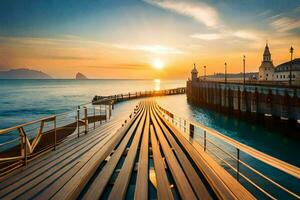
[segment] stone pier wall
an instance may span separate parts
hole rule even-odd
[[[187,81],[187,90],[186,92],[188,101],[197,104],[205,105],[219,110],[240,113],[245,113],[257,115],[268,115],[277,118],[282,118],[292,120],[300,120],[300,87],[298,86],[269,85],[251,84],[229,83],[210,81]]]

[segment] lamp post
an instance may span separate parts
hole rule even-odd
[[[225,83],[227,83],[227,63],[225,61]]]
[[[206,66],[202,66],[204,67],[204,80],[206,80]]]
[[[289,72],[289,85],[293,84],[292,83],[292,65],[293,51],[294,50],[292,46],[291,46],[290,50],[291,58]]]
[[[245,54],[243,57],[243,82],[245,86],[246,77],[245,72]]]

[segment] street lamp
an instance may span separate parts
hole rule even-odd
[[[225,83],[227,83],[227,63],[225,61]]]
[[[292,83],[292,65],[293,51],[294,50],[292,46],[291,45],[290,51],[291,57],[290,66],[289,73],[290,71],[289,75],[290,73],[289,78],[289,85],[293,84]]]
[[[245,82],[246,78],[245,75],[246,77],[245,72],[245,54],[243,57],[243,81],[245,86]]]
[[[202,66],[204,67],[204,80],[206,80],[206,66]]]

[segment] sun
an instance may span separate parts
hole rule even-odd
[[[164,62],[159,59],[155,59],[157,60],[154,60],[152,64],[154,68],[159,70],[164,68],[165,65]]]

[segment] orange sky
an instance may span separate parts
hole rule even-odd
[[[239,73],[242,69],[242,57],[246,54],[246,70],[250,72],[258,71],[266,40],[268,40],[273,61],[277,65],[290,59],[289,49],[292,44],[295,50],[294,57],[300,57],[300,39],[299,34],[300,22],[298,18],[300,7],[280,10],[280,6],[272,8],[261,8],[259,1],[248,14],[246,9],[244,15],[223,13],[222,11],[233,9],[233,5],[215,5],[199,1],[159,1],[146,0],[133,4],[121,6],[112,5],[107,9],[111,12],[101,12],[101,8],[94,13],[72,18],[71,20],[65,19],[52,24],[46,18],[39,22],[32,18],[28,17],[28,27],[21,26],[16,21],[14,25],[7,25],[7,29],[10,34],[4,34],[0,32],[0,70],[23,67],[42,71],[56,78],[73,78],[78,71],[91,78],[150,78],[185,79],[190,76],[190,72],[195,62],[201,75],[205,64],[207,68],[207,74],[223,72],[224,61],[228,66],[228,73]],[[153,66],[153,62],[158,59],[162,61],[165,68],[158,70]],[[43,24],[47,25],[43,31]],[[241,19],[237,20],[238,15]]]

